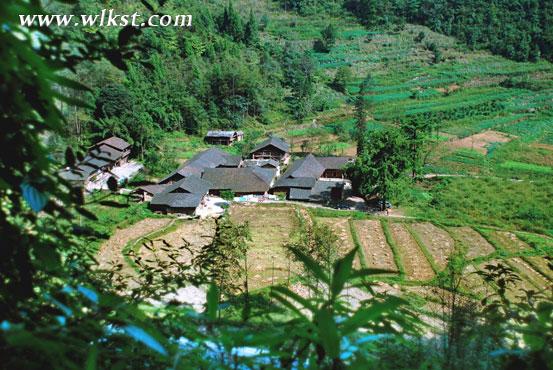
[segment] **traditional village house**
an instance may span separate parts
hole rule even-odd
[[[160,184],[170,184],[176,181],[178,181],[186,177],[194,175],[200,177],[206,168],[237,168],[241,166],[242,162],[242,158],[239,156],[235,156],[225,152],[217,148],[212,148],[197,154],[192,158],[184,163],[183,165],[160,181]]]
[[[344,167],[351,161],[351,157],[319,157],[309,154],[304,158],[294,161],[288,169],[275,183],[270,193],[285,193],[287,199],[292,200],[322,202],[331,200],[336,201],[341,200],[344,195],[344,190],[351,187],[351,183],[345,178],[344,171]]]
[[[219,195],[224,191],[232,191],[236,196],[247,195],[266,195],[269,191],[273,183],[276,173],[276,169],[269,169],[258,167],[247,167],[245,168],[224,168],[206,169],[203,174],[202,178],[212,184],[210,190],[210,194],[215,195]]]
[[[189,176],[165,187],[161,192],[156,194],[151,198],[150,207],[153,211],[164,213],[194,215],[199,207],[201,206],[204,199],[207,195],[211,186],[210,183],[196,176]]]
[[[131,150],[130,149],[131,145],[123,139],[114,136],[100,142],[90,147],[86,157],[72,168],[67,168],[59,172],[61,177],[75,186],[84,188],[89,182],[94,181],[102,175],[110,171],[114,168],[128,162]]]
[[[268,160],[266,159],[275,160],[287,164],[290,158],[290,145],[284,141],[284,140],[274,136],[272,136],[256,146],[250,153],[251,159],[260,160]]]

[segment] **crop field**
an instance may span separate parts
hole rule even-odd
[[[448,257],[454,252],[455,246],[453,238],[444,230],[431,223],[426,222],[424,223],[416,223],[412,225],[413,235],[418,238],[427,249],[437,267],[441,270],[445,269],[448,261]]]
[[[320,217],[315,219],[316,221],[321,223],[327,226],[333,231],[337,238],[337,245],[339,249],[339,254],[342,256],[346,254],[355,248],[355,242],[352,235],[351,231],[350,220],[347,218]],[[361,267],[361,258],[358,254],[354,262],[354,267],[357,268]]]
[[[417,243],[404,224],[395,222],[390,224],[390,230],[393,238],[398,248],[398,250],[406,275],[409,280],[415,280],[422,281],[431,279],[434,275],[434,272],[429,262]]]
[[[266,36],[294,43],[305,49],[311,49],[313,42],[326,24],[331,23],[338,29],[337,43],[329,53],[313,53],[320,73],[330,79],[339,66],[350,66],[354,76],[348,87],[349,96],[355,96],[364,77],[370,71],[373,81],[369,94],[365,97],[371,106],[370,114],[376,127],[383,127],[419,116],[433,123],[435,130],[448,134],[448,139],[438,145],[427,164],[427,170],[451,174],[470,174],[507,177],[530,176],[534,173],[551,174],[551,166],[543,167],[527,166],[526,149],[529,145],[549,144],[553,137],[553,120],[548,112],[553,96],[553,67],[547,62],[519,63],[483,52],[468,51],[454,39],[437,34],[421,26],[407,25],[401,30],[393,32],[371,32],[364,29],[353,20],[347,22],[315,17],[294,18],[288,13],[279,12],[266,31]],[[282,130],[284,136],[298,143],[309,141],[314,151],[323,154],[353,154],[350,118],[345,114],[349,107],[344,98],[342,103],[306,119],[305,122],[318,121],[314,127]],[[486,157],[512,141],[528,145],[515,145],[510,157],[521,157],[519,161],[494,155],[491,165]],[[445,57],[440,63],[432,63],[432,53],[426,48],[429,43],[436,43]],[[485,155],[480,157],[456,149],[467,149]],[[414,39],[422,31],[426,38],[418,42]],[[441,145],[450,150],[439,150]]]
[[[415,219],[365,219],[317,216],[315,220],[329,226],[337,235],[341,255],[359,245],[360,251],[354,266],[389,269],[395,273],[388,276],[391,280],[414,285],[421,283],[432,285],[444,270],[452,253],[461,252],[469,263],[465,272],[464,290],[482,295],[494,289],[475,273],[489,264],[505,263],[522,276],[516,296],[525,288],[541,289],[551,285],[553,273],[545,256],[553,254],[553,210],[551,179],[553,167],[553,65],[547,62],[525,63],[511,61],[484,51],[469,50],[454,39],[433,32],[422,26],[407,25],[403,28],[380,32],[369,31],[350,18],[314,15],[303,17],[281,10],[277,4],[247,1],[258,17],[268,11],[270,21],[262,32],[262,38],[269,39],[282,47],[288,43],[311,52],[317,71],[316,101],[320,106],[299,123],[286,113],[268,110],[266,125],[252,124],[244,129],[247,137],[259,138],[269,133],[280,135],[289,141],[294,154],[355,155],[353,102],[365,77],[370,73],[372,80],[368,94],[364,97],[369,104],[368,131],[376,130],[421,118],[432,125],[430,137],[432,150],[423,169],[424,174],[438,175],[435,180],[421,181],[412,192],[412,198],[394,208]],[[251,285],[254,289],[288,281],[300,269],[288,259],[283,247],[298,224],[294,206],[234,205],[230,210],[232,219],[239,222],[248,221],[253,232],[249,257]],[[174,159],[181,162],[207,147],[200,138],[174,133],[165,138],[164,149],[175,153]],[[185,234],[196,246],[201,244],[200,234],[210,235],[208,231],[182,223],[163,236],[178,249]],[[313,43],[330,22],[337,28],[337,44],[327,53],[313,52]],[[341,66],[349,66],[353,75],[344,94],[334,91],[330,86],[336,72]],[[436,63],[428,46],[434,42],[442,53],[443,59]],[[167,254],[172,252],[160,239],[153,242],[153,249]],[[146,247],[138,249],[148,260],[153,257]],[[193,254],[186,251],[181,259],[188,262]],[[241,150],[231,146],[224,150],[235,151]],[[424,40],[415,40],[422,31]]]
[[[394,255],[390,246],[387,241],[380,221],[376,220],[357,220],[353,222],[355,232],[357,236],[364,255],[365,264],[367,268],[375,268],[393,271],[399,271],[394,260]]]
[[[125,277],[132,276],[134,272],[132,266],[125,257],[125,247],[129,244],[134,242],[148,235],[166,227],[173,221],[167,218],[159,218],[155,219],[147,218],[137,222],[130,226],[116,230],[110,238],[101,245],[96,257],[99,269],[109,270],[119,265],[122,267],[118,274]]]
[[[140,256],[143,262],[151,267],[158,268],[163,268],[168,272],[176,273],[175,266],[171,270],[171,264],[178,264],[182,266],[190,266],[194,257],[202,247],[212,242],[215,232],[215,224],[214,220],[208,219],[206,220],[178,220],[175,225],[164,233],[153,237],[143,238],[132,247],[137,256]]]
[[[283,245],[289,241],[290,236],[298,225],[298,220],[294,208],[290,206],[233,205],[230,209],[230,216],[232,220],[239,223],[248,222],[251,233],[251,242],[248,254],[248,261],[250,272],[251,289],[254,289],[287,281],[296,268],[288,256]]]
[[[447,229],[453,237],[458,240],[465,249],[465,257],[472,260],[472,259],[485,257],[495,252],[494,247],[479,233],[475,230],[469,227],[452,227]]]

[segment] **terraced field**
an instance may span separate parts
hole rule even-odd
[[[253,289],[285,282],[297,269],[290,260],[283,246],[298,225],[298,220],[294,208],[290,206],[233,205],[230,209],[231,219],[236,222],[249,222],[252,240],[248,254],[248,260],[250,272],[250,287]]]
[[[352,236],[350,226],[350,222],[348,218],[340,218],[322,217],[320,218],[316,218],[316,221],[321,223],[329,227],[334,232],[338,239],[338,246],[340,255],[342,256],[346,254],[350,251],[355,248],[355,243]],[[354,266],[358,269],[361,265],[361,258],[358,254],[354,262]]]
[[[398,247],[399,255],[404,267],[406,276],[408,280],[429,280],[435,275],[431,265],[413,237],[405,226],[404,224],[395,222],[390,224],[390,227],[393,239]]]
[[[398,271],[398,268],[395,263],[394,259],[394,255],[390,246],[387,242],[380,221],[376,220],[360,220],[353,222],[354,228],[360,243],[363,253],[366,267],[371,268],[383,269],[393,271]]]
[[[355,261],[355,268],[363,267],[385,269],[396,272],[387,276],[395,282],[436,287],[438,275],[446,268],[450,255],[456,251],[462,253],[470,262],[465,269],[462,287],[467,293],[483,296],[488,295],[497,288],[485,282],[477,272],[485,270],[487,265],[496,266],[501,262],[521,277],[507,295],[513,299],[523,296],[526,290],[551,290],[553,279],[551,270],[545,257],[553,242],[549,237],[528,233],[516,233],[494,229],[467,227],[443,227],[432,223],[390,218],[372,219],[351,219],[346,217],[317,217],[313,219],[331,228],[336,233],[341,256],[358,245],[361,250]],[[101,248],[100,259],[104,266],[119,263],[125,263],[124,273],[132,276],[132,266],[125,254],[132,250],[143,262],[152,267],[168,269],[170,263],[178,263],[182,266],[189,266],[196,252],[213,239],[216,223],[212,220],[190,220],[148,219],[121,230]],[[248,255],[250,288],[254,289],[287,282],[302,271],[300,266],[290,261],[283,246],[299,223],[295,206],[284,205],[232,205],[230,215],[235,222],[249,222],[252,238]],[[304,217],[311,217],[307,209],[297,208]],[[135,231],[140,227],[141,233]]]
[[[474,262],[467,264],[461,287],[468,293],[487,297],[497,288],[485,282],[478,272],[486,270],[486,265],[496,266],[500,263],[511,269],[522,278],[509,288],[508,298],[517,299],[521,297],[529,290],[539,291],[551,289],[552,283],[551,274],[543,271],[550,271],[546,258],[547,253],[535,248],[520,240],[513,233],[495,230],[481,230],[466,226],[442,228],[429,222],[418,222],[374,220],[351,220],[349,233],[344,219],[319,217],[318,220],[330,226],[349,246],[357,240],[362,249],[361,264],[368,267],[391,269],[402,272],[405,276],[399,278],[414,282],[423,282],[432,286],[435,276],[446,268],[450,254],[456,251],[463,254],[466,259]],[[548,237],[529,234],[525,238],[535,238],[541,243],[552,243]],[[390,234],[387,238],[386,228]]]

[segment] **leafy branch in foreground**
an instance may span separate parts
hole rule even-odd
[[[285,323],[285,327],[290,327],[291,336],[286,343],[281,343],[280,352],[284,349],[280,365],[286,369],[294,364],[308,364],[308,367],[339,369],[348,367],[363,368],[371,364],[364,353],[370,343],[381,336],[412,333],[416,333],[421,323],[409,310],[409,304],[401,298],[376,294],[365,278],[370,275],[384,273],[389,271],[369,269],[354,271],[352,265],[357,249],[353,250],[344,257],[335,262],[331,271],[327,271],[312,258],[299,249],[291,247],[291,252],[297,260],[302,262],[307,272],[316,278],[317,284],[308,284],[309,289],[315,293],[313,298],[304,298],[290,289],[282,286],[273,288],[271,295],[294,314],[295,318]],[[354,298],[347,292],[351,290],[370,292],[366,299],[360,301],[358,309],[352,309]]]

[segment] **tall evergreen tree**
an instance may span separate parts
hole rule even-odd
[[[363,151],[365,143],[366,129],[366,125],[367,117],[369,106],[368,96],[372,82],[372,78],[370,74],[368,74],[361,84],[359,93],[355,101],[355,136],[357,144],[357,155],[360,155]]]
[[[407,187],[408,177],[405,173],[410,166],[409,149],[409,142],[400,130],[394,128],[390,128],[379,131],[373,131],[364,138],[365,144],[363,150],[352,165],[347,170],[355,188],[360,194],[367,198],[375,196],[380,197],[382,210],[384,210],[388,201],[400,201]]]
[[[257,21],[253,13],[253,10],[250,10],[249,18],[244,28],[244,35],[243,40],[246,45],[250,46],[254,46],[259,44],[259,29]]]
[[[244,34],[243,23],[241,18],[234,8],[232,2],[229,2],[225,8],[222,16],[219,20],[219,28],[220,32],[230,36],[233,40],[238,42],[243,40]]]

